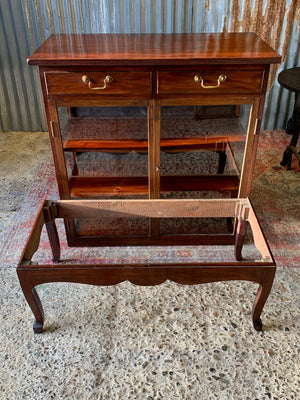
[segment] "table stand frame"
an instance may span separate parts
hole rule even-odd
[[[262,331],[262,323],[260,316],[271,289],[276,271],[275,263],[249,199],[214,199],[210,200],[78,200],[46,201],[40,209],[30,234],[20,263],[17,269],[19,280],[26,299],[35,317],[33,329],[35,333],[41,333],[44,325],[44,315],[43,308],[35,287],[39,284],[53,282],[72,282],[97,285],[114,285],[127,280],[137,285],[157,285],[169,280],[182,284],[197,284],[221,281],[244,280],[259,283],[259,288],[253,304],[252,313],[253,326],[258,331]],[[235,254],[236,262],[227,262],[223,263],[212,261],[208,262],[178,263],[163,263],[89,264],[81,264],[63,265],[60,261],[60,243],[55,221],[59,218],[67,219],[79,217],[86,218],[106,216],[129,217],[143,216],[157,221],[161,218],[206,218],[216,216],[228,218],[234,218],[236,222],[234,231],[231,235]],[[45,224],[53,256],[54,264],[39,264],[31,261],[39,246],[42,229]],[[261,260],[251,262],[242,260],[242,249],[247,227],[251,228],[255,245],[261,256]]]

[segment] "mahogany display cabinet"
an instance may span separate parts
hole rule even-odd
[[[138,284],[150,285],[160,283],[167,279],[189,284],[222,280],[244,279],[259,282],[260,288],[254,307],[253,321],[256,329],[261,329],[260,313],[271,288],[275,271],[275,264],[248,197],[250,192],[270,67],[272,63],[280,62],[280,56],[254,33],[229,33],[225,34],[120,34],[52,35],[28,59],[28,63],[39,67],[50,140],[60,199],[43,205],[29,239],[18,272],[22,288],[36,318],[35,331],[41,332],[43,325],[42,309],[34,286],[44,282],[61,281],[72,281],[95,284],[114,284],[127,279]],[[212,260],[193,263],[158,263],[121,265],[117,264],[90,266],[82,264],[66,268],[59,262],[59,241],[55,223],[56,218],[63,218],[69,247],[112,246],[141,246],[141,252],[145,246],[217,246],[232,245],[236,260],[226,262]],[[53,266],[34,265],[31,260],[37,246],[42,224],[46,224],[55,261]],[[259,260],[243,260],[241,251],[248,223],[251,228],[251,236],[260,255]]]

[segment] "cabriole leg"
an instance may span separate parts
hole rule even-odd
[[[260,284],[253,306],[252,311],[252,318],[254,329],[257,331],[262,331],[263,325],[262,327],[262,322],[260,317],[264,306],[267,300],[273,284],[276,268],[272,267],[265,267],[263,273],[263,280]]]
[[[22,271],[18,270],[18,275],[21,287],[28,304],[32,311],[35,317],[35,321],[33,327],[34,333],[41,333],[43,329],[44,319],[44,313],[42,305],[39,297],[37,293],[35,288],[30,279],[24,276],[31,273],[28,271]]]

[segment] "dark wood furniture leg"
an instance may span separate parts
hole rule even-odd
[[[227,158],[227,156],[226,151],[218,151],[219,159],[217,174],[223,174],[225,169]]]
[[[33,313],[35,317],[35,321],[33,325],[33,329],[34,333],[42,333],[43,329],[44,321],[44,313],[42,305],[39,297],[36,291],[35,286],[40,283],[32,280],[32,275],[29,271],[19,269],[17,272],[21,287],[28,304]]]
[[[292,135],[292,138],[290,144],[283,153],[283,157],[280,165],[287,166],[287,170],[291,170],[292,156],[295,155],[298,161],[300,167],[300,152],[297,152],[296,148],[300,132],[300,67],[290,69],[284,70],[278,75],[278,81],[282,87],[295,93],[295,100],[293,112],[292,117],[288,121],[286,131],[287,134]]]
[[[298,153],[296,149],[297,143],[299,138],[300,130],[300,98],[299,94],[295,91],[295,104],[292,117],[289,120],[287,124],[286,133],[292,135],[292,138],[290,144],[286,149],[283,154],[282,160],[280,164],[283,166],[287,166],[287,170],[291,170],[292,156],[295,155],[298,161],[300,167],[300,152]]]
[[[253,306],[252,311],[252,317],[254,329],[257,331],[262,331],[262,322],[260,317],[261,313],[270,293],[273,283],[275,275],[276,267],[271,267],[267,268],[264,268],[259,287]]]

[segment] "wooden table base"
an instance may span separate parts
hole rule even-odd
[[[28,240],[20,263],[17,272],[24,295],[35,317],[34,332],[39,333],[43,331],[44,319],[43,308],[35,288],[38,284],[53,282],[72,282],[97,285],[114,285],[125,281],[129,281],[137,285],[158,285],[168,280],[182,284],[197,284],[221,281],[243,280],[259,283],[259,288],[253,304],[252,317],[254,328],[258,331],[262,330],[262,324],[260,316],[271,289],[276,269],[275,263],[265,240],[249,199],[220,199],[218,200],[133,200],[115,201],[111,200],[47,201],[41,207]],[[56,218],[74,218],[78,216],[85,217],[109,215],[126,216],[147,216],[153,220],[164,217],[173,218],[180,216],[184,218],[205,218],[217,214],[221,216],[235,218],[236,222],[233,234],[236,261],[219,263],[212,260],[208,262],[178,263],[137,263],[115,264],[67,264],[59,263],[60,257],[60,245],[55,223]],[[33,255],[39,247],[40,235],[45,223],[55,264],[38,264],[31,261]],[[252,230],[255,246],[261,255],[261,259],[251,262],[242,260],[242,250],[247,224]]]
[[[246,266],[242,267],[232,266],[213,266],[191,265],[187,264],[183,265],[178,264],[166,266],[154,265],[143,265],[139,264],[133,265],[118,265],[104,265],[90,266],[82,265],[63,267],[59,266],[54,268],[50,266],[36,267],[24,266],[18,270],[18,275],[23,292],[28,303],[35,317],[35,321],[33,327],[34,333],[40,333],[43,331],[44,319],[44,314],[42,304],[34,287],[43,283],[58,282],[68,282],[99,285],[114,285],[127,280],[136,285],[152,286],[160,284],[168,280],[182,284],[197,284],[224,281],[243,280],[259,283],[259,288],[252,307],[252,319],[255,330],[262,331],[262,322],[260,316],[273,284],[273,280],[275,275],[276,267],[266,266]]]

